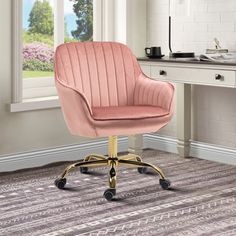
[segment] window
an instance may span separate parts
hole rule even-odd
[[[54,84],[53,59],[55,48],[60,44],[64,42],[102,40],[102,20],[103,0],[14,0],[13,9],[14,24],[13,55],[13,103],[21,103],[26,100],[52,97],[56,97],[56,90]]]
[[[54,17],[55,11],[54,0],[23,0],[22,15],[22,29],[21,27],[23,45],[22,46],[22,73],[21,73],[23,81],[22,80],[23,88],[23,99],[34,98],[40,96],[48,96],[55,95],[55,89],[52,85],[53,81],[53,60],[55,43],[54,38],[55,27],[54,26]]]

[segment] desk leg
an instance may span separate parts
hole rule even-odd
[[[128,150],[130,153],[134,153],[138,155],[141,155],[143,151],[143,135],[141,134],[137,134],[139,135],[132,135],[128,137]]]
[[[187,84],[177,84],[177,135],[178,141],[177,146],[180,157],[188,157],[189,155],[190,148],[191,130],[191,85]]]

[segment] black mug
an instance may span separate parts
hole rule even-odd
[[[162,56],[161,51],[161,47],[151,47],[149,48],[145,48],[145,52],[147,56],[154,56],[161,57]]]

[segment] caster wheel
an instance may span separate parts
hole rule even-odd
[[[162,188],[162,189],[166,190],[169,189],[169,188],[171,184],[171,182],[169,180],[165,179],[160,179],[160,184]]]
[[[88,173],[88,167],[80,167],[80,171],[83,175],[84,174]]]
[[[147,173],[147,168],[145,167],[138,167],[138,169],[137,169],[140,174],[144,174]]]
[[[106,200],[111,201],[116,194],[116,189],[107,189],[104,193],[104,198],[105,196]]]
[[[66,184],[66,178],[60,178],[56,179],[54,183],[55,183],[55,186],[59,189],[64,189],[64,187]]]

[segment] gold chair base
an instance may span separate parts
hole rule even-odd
[[[58,186],[58,181],[61,180],[66,180],[65,178],[69,172],[73,169],[77,167],[80,167],[82,171],[90,167],[94,167],[109,166],[110,168],[108,179],[109,181],[109,188],[115,190],[116,186],[116,181],[117,173],[116,169],[120,166],[134,166],[140,168],[141,168],[140,174],[142,172],[142,168],[150,168],[156,172],[160,177],[160,183],[164,189],[168,189],[170,183],[167,179],[166,181],[164,174],[160,168],[151,164],[142,161],[142,159],[139,155],[133,154],[129,154],[117,157],[117,137],[115,136],[111,136],[113,137],[109,137],[108,153],[108,157],[103,155],[93,154],[90,155],[84,158],[84,159],[73,164],[68,166],[60,177],[60,178],[55,181],[56,184],[59,189],[63,188],[65,184],[65,181],[62,188]],[[165,186],[161,183],[167,183],[168,186]],[[107,198],[110,198],[105,196],[108,200],[112,200]]]

